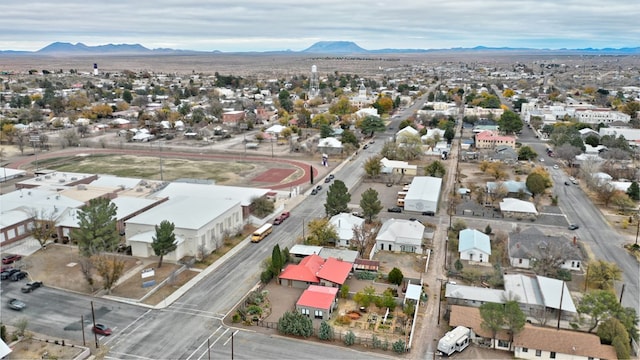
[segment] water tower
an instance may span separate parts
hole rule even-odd
[[[309,85],[309,99],[314,98],[318,96],[319,94],[319,84],[317,71],[317,67],[316,65],[312,65],[311,74]]]

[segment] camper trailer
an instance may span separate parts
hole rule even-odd
[[[468,328],[463,326],[459,326],[454,329],[446,333],[444,337],[439,340],[437,350],[449,356],[456,351],[460,352],[466,348],[470,344],[471,338],[471,330]]]

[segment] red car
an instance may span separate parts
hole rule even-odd
[[[274,225],[278,225],[280,224],[290,216],[290,212],[283,212],[281,215],[276,218],[275,218],[273,223]]]
[[[2,264],[10,264],[16,261],[22,260],[20,255],[6,255],[2,257]]]
[[[103,324],[99,324],[98,322],[93,328],[93,332],[97,334],[102,335],[108,336],[112,334],[112,330],[110,328]]]

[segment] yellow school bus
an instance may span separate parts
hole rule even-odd
[[[271,233],[273,229],[273,225],[270,223],[266,223],[255,231],[252,235],[251,241],[255,243],[259,242],[262,240]]]

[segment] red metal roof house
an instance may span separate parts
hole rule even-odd
[[[336,287],[330,287],[311,285],[304,291],[296,303],[296,310],[302,314],[317,319],[327,320],[331,317],[331,313],[337,308],[337,294],[339,289]]]

